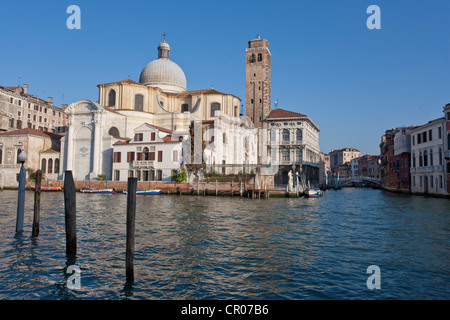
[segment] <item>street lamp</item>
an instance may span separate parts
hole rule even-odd
[[[22,232],[23,230],[24,209],[25,195],[26,175],[26,171],[24,167],[24,163],[27,159],[27,155],[23,150],[18,156],[18,160],[20,161],[22,165],[21,166],[19,175],[17,180],[18,180],[19,185],[18,194],[17,215],[16,224],[16,232]]]

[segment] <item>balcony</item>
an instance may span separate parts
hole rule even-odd
[[[443,166],[439,165],[437,166],[418,167],[414,168],[415,167],[410,168],[410,173],[430,173],[439,172],[443,172]]]
[[[298,141],[296,140],[292,140],[294,141],[271,141],[267,142],[267,146],[299,146],[303,144],[303,142],[302,140]]]
[[[139,160],[137,161],[133,161],[132,165],[134,169],[135,168],[154,168],[155,166],[155,161],[151,160],[152,161],[146,160]]]

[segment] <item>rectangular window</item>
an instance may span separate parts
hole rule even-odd
[[[149,155],[149,159],[150,161],[154,161],[155,159],[155,152],[150,152]]]
[[[413,187],[417,186],[416,185],[416,179],[415,178],[417,177],[413,176]]]
[[[151,141],[155,141],[156,139],[156,133],[155,132],[151,132]]]
[[[114,173],[114,179],[115,181],[119,181],[120,179],[120,172],[119,170],[115,170]]]
[[[135,135],[135,141],[143,141],[143,133],[138,133],[136,134]]]
[[[162,151],[158,151],[158,162],[162,162],[163,160],[163,152]]]
[[[432,130],[429,130],[429,134],[428,141],[432,141],[433,137],[432,139]]]
[[[415,137],[416,136],[412,135],[412,144],[415,145]]]
[[[157,176],[156,179],[157,181],[161,181],[162,179],[162,170],[157,170],[156,172]]]
[[[154,181],[155,179],[155,170],[150,170],[150,181]]]
[[[442,139],[442,127],[439,127],[438,130],[438,139]]]
[[[417,137],[417,143],[420,144],[421,144],[421,134],[418,134]]]
[[[423,132],[422,135],[423,144],[424,143],[428,142],[427,141],[427,132]]]
[[[177,162],[178,160],[178,150],[173,150],[173,162]]]
[[[290,161],[290,152],[288,151],[283,151],[282,156],[282,160],[283,162],[287,162]]]
[[[135,159],[135,152],[128,152],[127,155],[127,162],[133,162]]]
[[[439,186],[442,190],[443,186],[443,177],[444,176],[440,175],[439,184]]]
[[[121,152],[114,152],[114,163],[120,163],[121,161]]]
[[[433,183],[434,184],[433,180],[433,176],[431,176],[430,179],[430,187],[433,188],[434,187]]]

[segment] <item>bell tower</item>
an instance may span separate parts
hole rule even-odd
[[[263,39],[262,40],[258,34],[257,38],[248,42],[249,46],[246,50],[246,84],[245,107],[245,115],[249,117],[253,122],[256,128],[261,129],[263,128],[263,121],[270,112],[271,110],[271,55],[269,49],[269,44],[267,40]]]

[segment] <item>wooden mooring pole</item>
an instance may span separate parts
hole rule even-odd
[[[135,237],[135,224],[136,202],[137,178],[128,178],[127,197],[127,208],[126,231],[126,281],[130,283],[134,282],[134,264],[133,266],[134,259]]]
[[[66,255],[76,255],[77,249],[76,226],[76,191],[72,171],[65,171],[64,184],[64,192],[65,214],[65,219],[66,241]]]
[[[40,206],[41,186],[42,172],[41,170],[37,170],[35,176],[35,185],[34,206],[34,213],[33,220],[32,233],[32,237],[36,237],[39,235],[40,217]]]

